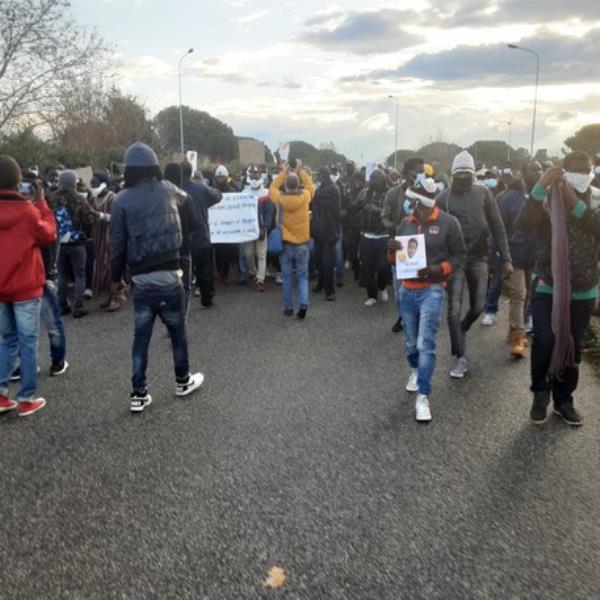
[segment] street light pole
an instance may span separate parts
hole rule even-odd
[[[540,63],[540,58],[538,53],[531,49],[514,44],[509,44],[507,48],[519,50],[535,55],[536,61],[536,74],[534,98],[532,125],[531,135],[530,154],[533,159],[533,155],[535,136],[535,131],[537,111],[538,91],[539,85]]]
[[[507,160],[510,161],[511,144],[512,136],[512,122],[508,121],[504,122],[509,126],[508,133],[508,143],[507,156]]]
[[[181,67],[182,61],[190,54],[194,52],[193,48],[191,48],[179,59],[178,66],[178,71],[179,93],[179,109],[180,131],[180,146],[182,158],[182,162],[185,158],[183,124],[182,97],[182,88]]]
[[[399,106],[399,100],[390,94],[389,97],[390,99],[394,99],[396,104],[395,121],[395,128],[394,151],[394,166],[397,171],[398,168],[398,158],[397,154],[398,148],[398,128]]]

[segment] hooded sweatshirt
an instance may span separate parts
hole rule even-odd
[[[305,171],[301,170],[299,174],[300,183],[305,189],[300,189],[296,192],[283,192],[279,189],[283,186],[287,173],[283,170],[273,182],[269,188],[270,196],[274,203],[283,210],[281,230],[282,234],[282,240],[287,243],[298,245],[308,243],[310,239],[310,223],[309,208],[315,189],[313,181]]]
[[[39,198],[36,206],[16,192],[2,190],[0,196],[0,302],[20,302],[42,297],[45,278],[45,272],[40,247],[56,241],[57,233],[55,220],[44,199]]]

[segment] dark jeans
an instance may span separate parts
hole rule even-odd
[[[201,296],[201,303],[206,306],[210,304],[215,294],[215,262],[213,246],[204,244],[197,244],[192,241],[192,266],[196,279],[196,286],[199,288]]]
[[[225,281],[227,281],[229,276],[230,266],[236,256],[238,244],[214,244],[214,252],[217,274]]]
[[[492,275],[489,279],[489,283],[486,300],[485,312],[489,314],[496,314],[499,309],[499,301],[502,291],[503,284],[502,277],[502,269],[503,265],[502,260],[499,256],[494,256],[490,262],[490,267],[493,272]]]
[[[378,239],[371,239],[362,237],[360,244],[361,279],[367,289],[368,297],[377,299],[378,291],[382,291],[386,289],[388,278],[387,246],[388,238]]]
[[[60,305],[64,306],[67,302],[69,275],[72,272],[75,282],[75,293],[74,302],[75,306],[80,306],[83,304],[86,281],[86,250],[84,244],[71,243],[73,244],[60,244],[58,265],[59,281],[58,300]]]
[[[531,357],[531,391],[552,391],[554,404],[558,406],[564,402],[572,401],[572,395],[577,387],[579,376],[579,364],[581,360],[581,341],[590,320],[595,304],[595,300],[571,300],[571,329],[575,347],[575,366],[567,369],[560,377],[548,378],[548,371],[554,346],[554,335],[552,329],[552,311],[553,295],[535,292],[530,303],[532,313],[534,330]]]
[[[451,341],[451,351],[453,356],[464,357],[466,350],[466,333],[484,310],[486,298],[488,279],[488,266],[486,258],[475,258],[469,257],[467,261],[465,268],[455,271],[451,276],[448,283],[448,324]],[[463,307],[463,299],[465,286],[468,290],[469,300],[469,309],[464,317],[462,317]]]
[[[148,358],[148,351],[155,319],[158,316],[166,326],[171,339],[176,380],[184,382],[189,374],[188,350],[185,325],[184,302],[184,291],[182,286],[156,287],[151,286],[143,287],[133,285],[135,331],[132,352],[133,365],[132,388],[134,392],[145,393],[147,389],[146,374]]]
[[[335,274],[336,252],[336,241],[329,241],[315,240],[314,253],[315,260],[318,277],[317,287],[325,290],[326,294],[335,294]]]
[[[191,256],[189,255],[180,255],[180,265],[183,273],[182,280],[184,291],[184,313],[187,320],[188,311],[191,293],[191,283],[192,275],[191,271],[192,267]]]
[[[47,280],[44,286],[44,292],[42,300],[40,319],[44,325],[48,333],[51,358],[53,365],[59,365],[64,361],[66,353],[66,337],[62,318],[57,298],[56,284],[52,280]]]

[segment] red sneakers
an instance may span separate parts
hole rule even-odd
[[[5,396],[0,394],[0,413],[2,413],[15,409],[17,406],[17,402],[11,400]]]
[[[18,405],[18,415],[21,417],[30,415],[42,408],[46,405],[46,400],[43,398],[39,398],[32,401],[24,402],[20,402]]]

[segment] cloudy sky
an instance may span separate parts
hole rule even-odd
[[[73,0],[73,9],[80,23],[94,25],[112,46],[119,61],[120,87],[138,96],[153,113],[178,101],[177,61],[189,46],[195,51],[183,61],[184,103],[209,112],[231,125],[236,134],[257,137],[275,148],[280,141],[303,139],[316,145],[333,140],[338,149],[355,159],[378,160],[393,152],[396,100],[399,107],[399,148],[416,148],[436,138],[468,146],[476,139],[508,139],[511,121],[513,146],[529,147],[535,66],[534,56],[505,46],[512,42],[535,50],[541,55],[541,80],[536,147],[558,152],[565,137],[586,123],[600,122],[600,2],[596,0],[503,0],[387,1],[259,0]]]

